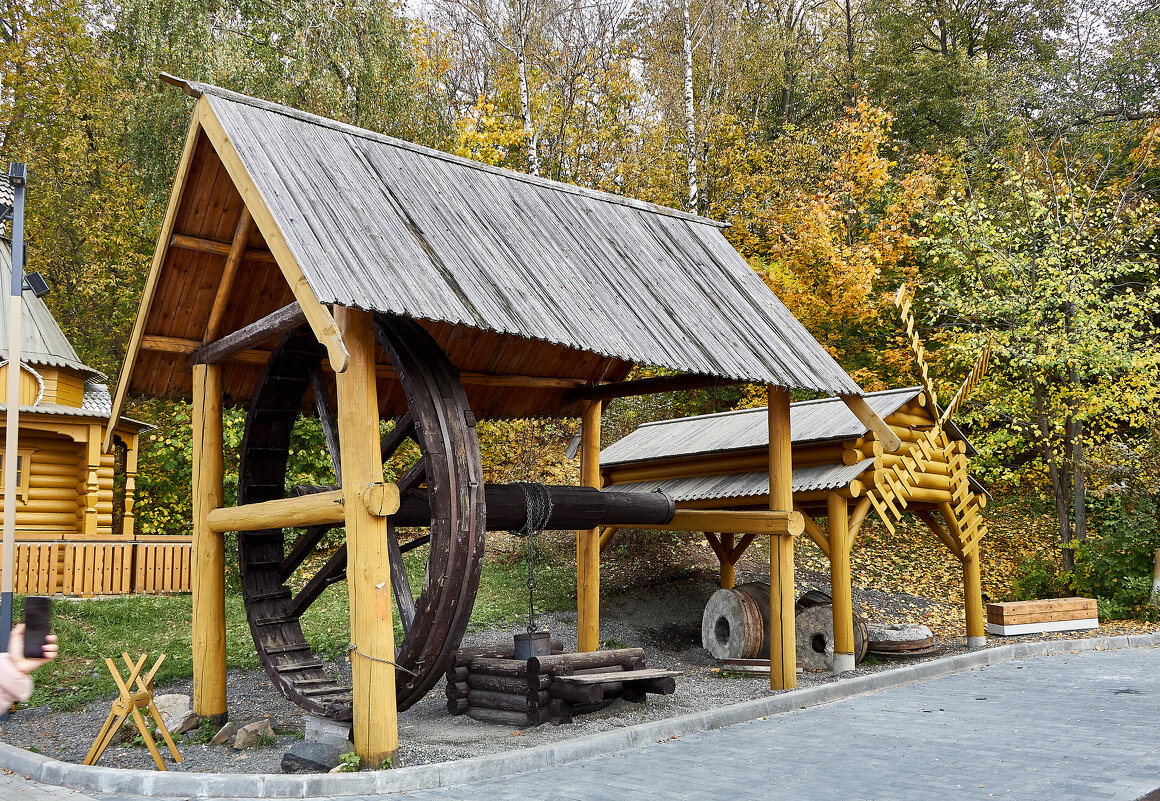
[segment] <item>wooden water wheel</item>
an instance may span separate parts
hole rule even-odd
[[[376,315],[376,337],[405,393],[408,409],[380,441],[384,463],[415,449],[401,448],[409,438],[417,444],[420,457],[411,464],[394,465],[401,497],[423,506],[426,532],[401,543],[393,524],[388,526],[392,585],[404,638],[396,644],[397,708],[408,709],[435,684],[466,629],[479,582],[485,527],[483,472],[473,419],[456,370],[423,327],[406,318]],[[287,583],[333,526],[314,526],[292,538],[290,530],[274,529],[238,534],[243,596],[254,641],[265,670],[282,693],[309,712],[339,720],[351,719],[351,690],[328,673],[312,652],[298,621],[328,586],[346,578],[346,545],[340,546],[295,594]],[[328,373],[322,363],[326,353],[305,326],[288,334],[273,352],[251,399],[241,451],[238,493],[239,505],[284,498],[291,432],[310,389],[339,481],[338,435]],[[413,592],[403,568],[402,553],[426,545],[428,550],[423,585]],[[294,487],[290,492],[309,492],[312,488]]]

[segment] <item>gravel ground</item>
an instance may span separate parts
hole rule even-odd
[[[520,731],[447,715],[442,683],[399,718],[401,748],[397,764],[408,765],[447,761],[542,744],[763,697],[770,693],[767,678],[725,678],[713,669],[717,663],[701,648],[700,625],[704,605],[716,588],[714,577],[706,572],[694,578],[646,588],[604,602],[601,612],[603,647],[644,647],[649,667],[684,671],[672,696],[649,696],[645,705],[617,701],[605,710],[576,718],[575,724],[560,726],[545,725]],[[204,772],[279,773],[282,754],[302,735],[303,721],[300,710],[277,693],[261,670],[229,672],[228,695],[231,720],[241,724],[266,716],[281,733],[273,745],[243,751],[197,744],[193,732],[178,742],[184,763],[167,762],[170,770]],[[81,762],[105,718],[111,698],[72,713],[53,713],[45,707],[17,711],[0,729],[0,740],[66,761]],[[924,612],[938,604],[919,597],[854,589],[854,607],[875,609],[875,622],[922,622]],[[153,762],[143,745],[112,745],[99,762],[102,766],[153,769]],[[571,652],[576,644],[575,614],[543,614],[537,621]],[[463,645],[479,645],[503,641],[522,629],[470,631]],[[798,592],[814,588],[829,590],[826,576],[798,572]],[[941,639],[933,658],[965,651],[965,638]],[[893,668],[896,661],[871,659],[859,666],[854,676]],[[828,673],[802,673],[797,686],[806,687],[838,680]],[[157,688],[156,693],[190,693],[192,682],[188,680]],[[989,638],[991,646],[1041,638],[1032,634],[1025,637]],[[761,574],[738,572],[737,582],[763,580]],[[334,665],[336,671],[350,673],[345,660]],[[1110,633],[1106,627],[1086,633],[1096,636]],[[136,733],[128,723],[123,733]],[[1084,636],[1078,631],[1061,636]]]

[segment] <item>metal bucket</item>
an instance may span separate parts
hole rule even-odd
[[[550,655],[550,633],[546,631],[534,631],[514,635],[515,659],[524,660],[534,657]]]

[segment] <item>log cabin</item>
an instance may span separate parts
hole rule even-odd
[[[143,592],[189,591],[189,539],[153,537],[139,533],[134,509],[139,437],[148,426],[123,415],[110,423],[111,398],[104,375],[82,361],[43,300],[27,290],[22,295],[23,310],[19,397],[19,429],[14,590],[20,594],[109,595]],[[7,412],[9,306],[3,303],[0,322],[0,407]],[[12,268],[10,241],[0,241],[0,281],[8,287]],[[113,445],[107,452],[101,447],[107,434]]]

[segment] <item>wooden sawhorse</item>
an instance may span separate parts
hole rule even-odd
[[[114,702],[102,728],[82,764],[95,765],[127,717],[131,715],[159,770],[166,771],[165,764],[140,710],[147,708],[176,762],[182,762],[182,758],[163,721],[153,701],[153,678],[166,657],[162,653],[145,676],[140,675],[148,655],[142,654],[134,663],[126,652],[122,657],[129,672],[127,677],[123,679],[113,658],[106,658],[106,665],[118,687],[119,696]],[[135,684],[137,692],[131,692],[129,688]]]

